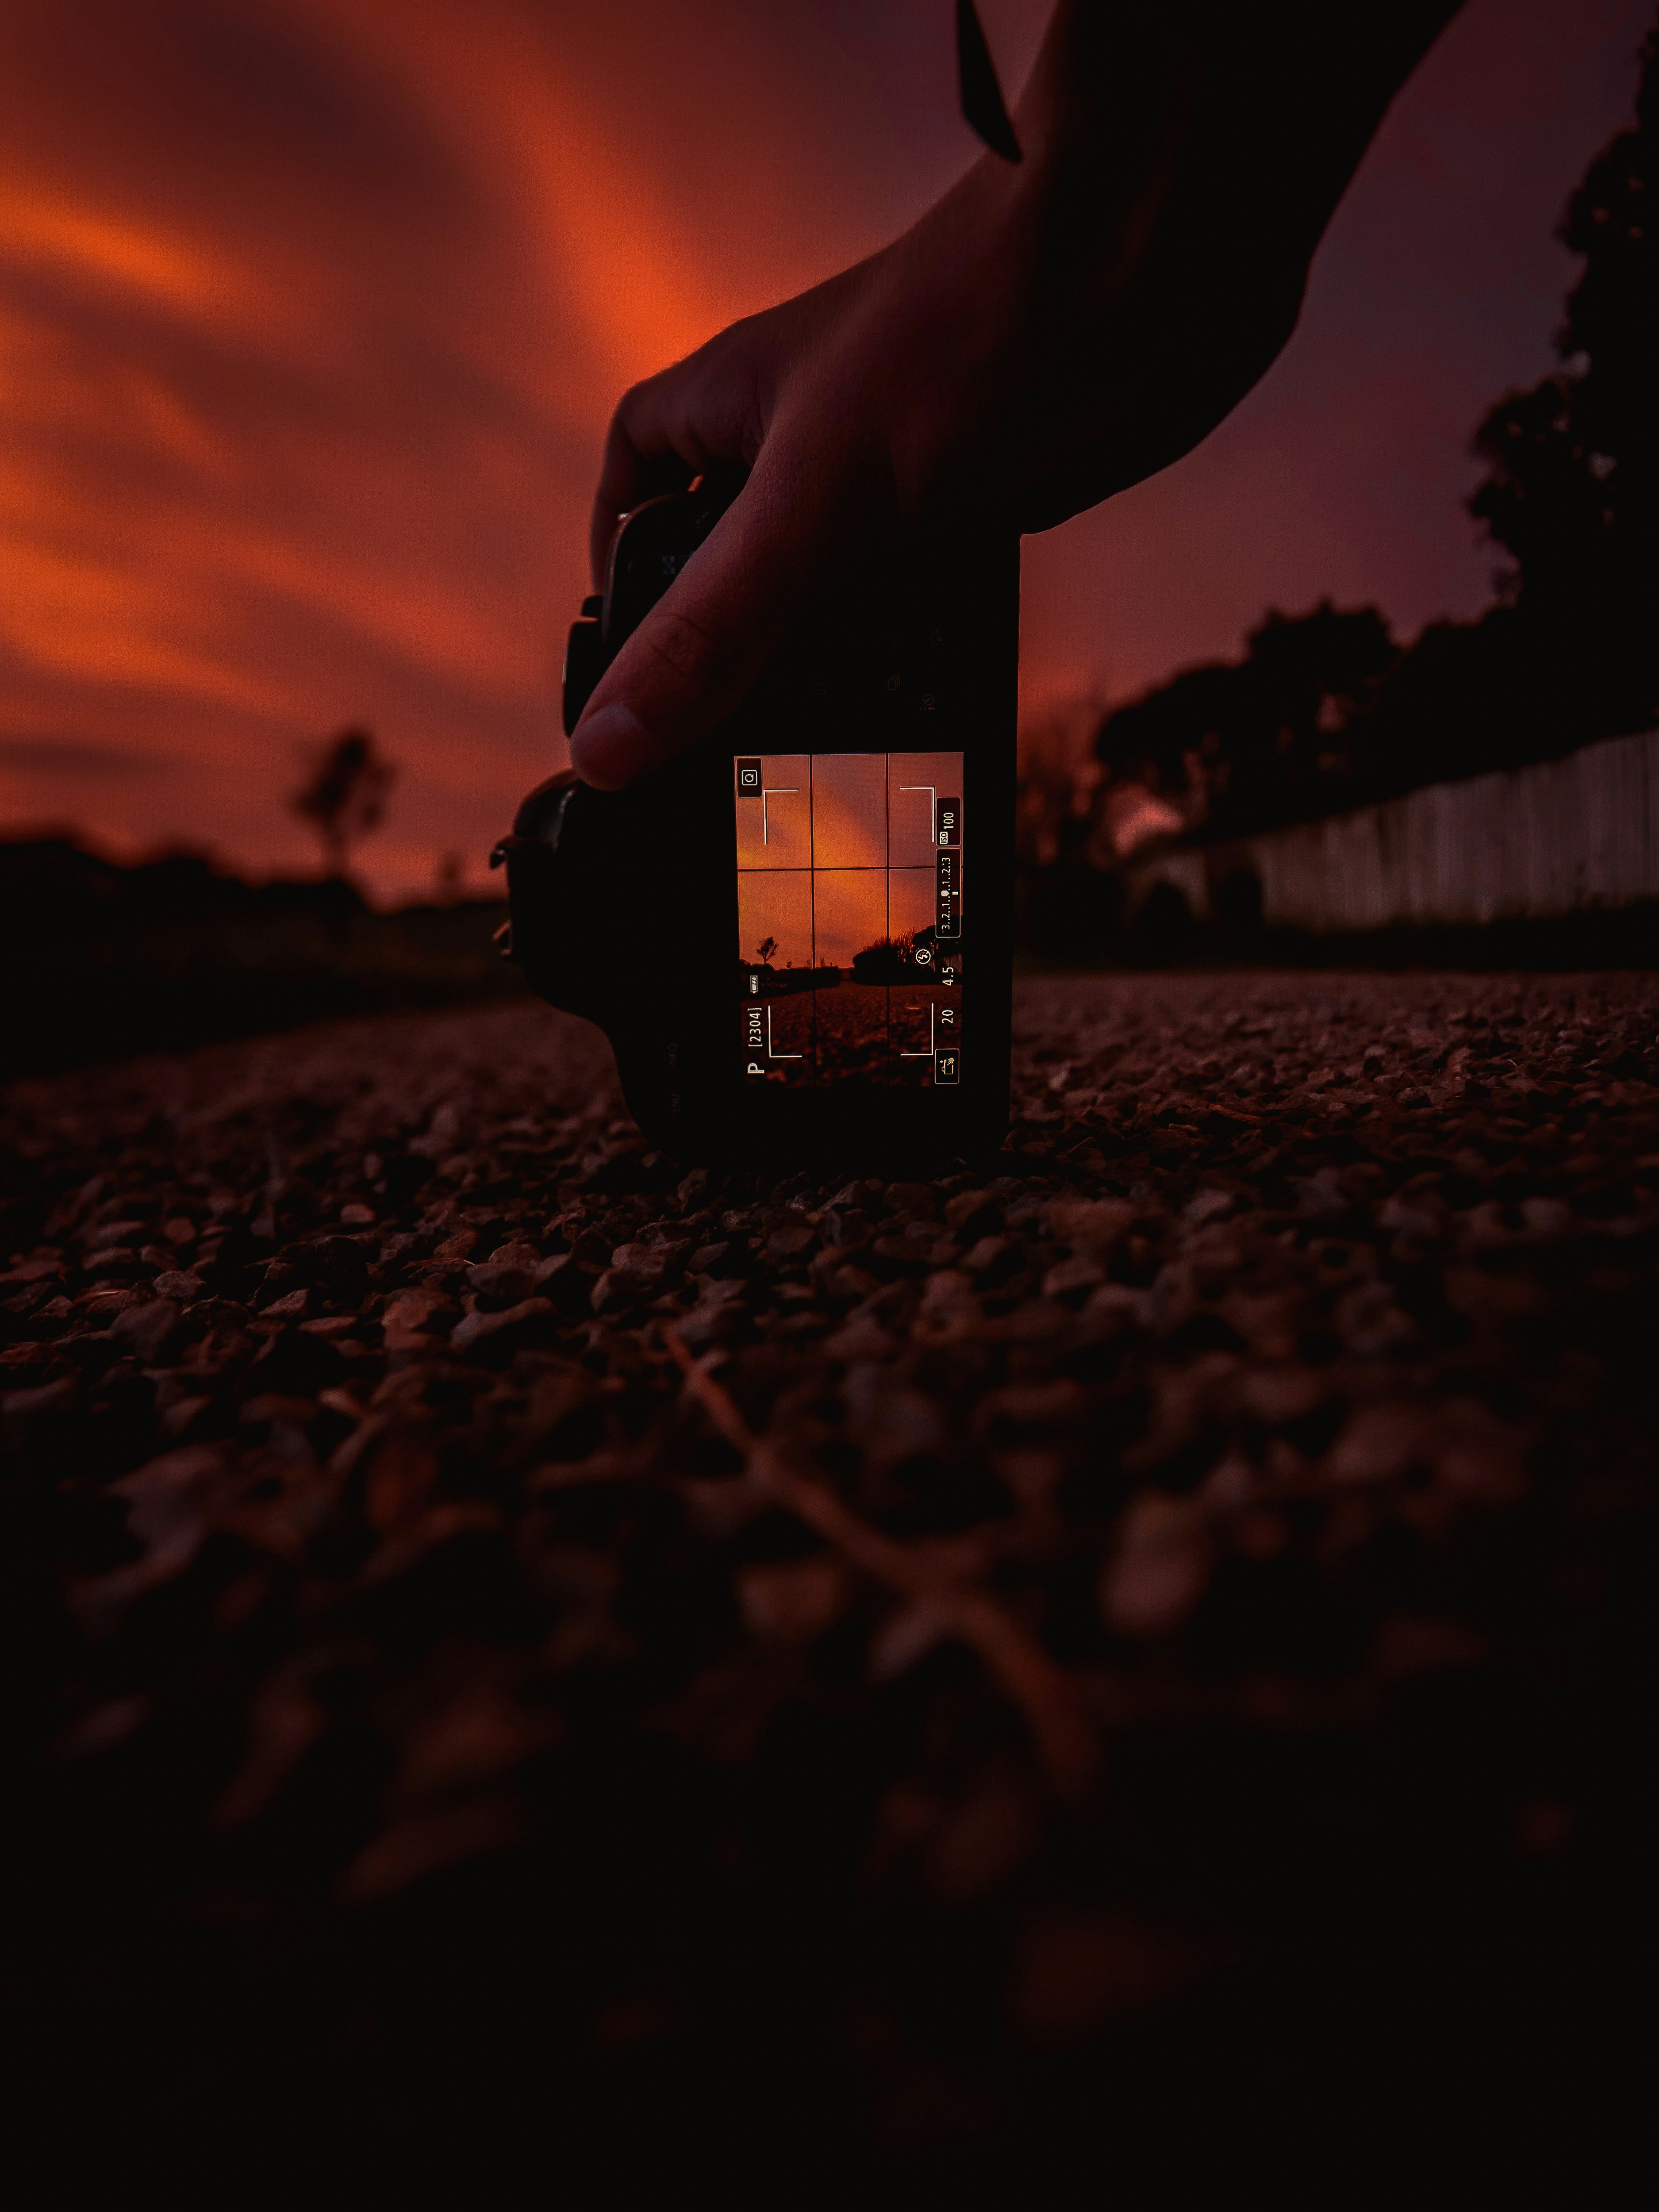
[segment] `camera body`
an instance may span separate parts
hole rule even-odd
[[[920,1164],[994,1149],[1006,1129],[1009,1085],[1018,578],[1018,537],[963,531],[899,549],[799,621],[738,713],[708,738],[626,792],[600,793],[565,770],[532,790],[491,859],[507,868],[511,917],[503,949],[549,1002],[598,1023],[611,1040],[628,1106],[651,1139],[682,1160]],[[638,507],[618,526],[604,592],[586,602],[566,654],[565,726],[570,732],[605,666],[716,524],[738,487],[710,478]]]

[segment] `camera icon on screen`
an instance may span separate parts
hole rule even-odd
[[[738,792],[744,795],[759,795],[762,790],[762,763],[757,759],[739,759],[737,763],[737,781]]]

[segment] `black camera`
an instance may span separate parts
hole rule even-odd
[[[502,945],[540,996],[607,1031],[629,1107],[650,1138],[678,1158],[916,1162],[991,1150],[1006,1130],[1009,1079],[1018,569],[1018,537],[960,530],[898,550],[799,622],[740,709],[714,735],[625,793],[600,793],[565,770],[532,790],[491,859],[507,868],[511,914]],[[609,661],[719,520],[738,483],[712,477],[635,508],[618,526],[604,592],[586,600],[566,653],[563,719],[568,734]]]

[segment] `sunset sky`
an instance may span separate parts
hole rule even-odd
[[[263,869],[309,863],[313,848],[283,808],[306,746],[350,719],[368,720],[403,770],[386,828],[364,853],[364,870],[387,895],[424,888],[447,848],[479,860],[526,785],[564,758],[556,698],[564,628],[584,587],[583,524],[606,417],[619,390],[737,317],[828,275],[902,229],[975,155],[955,106],[951,0],[0,0],[0,823],[76,823],[124,850],[182,838]],[[1027,708],[1092,689],[1121,696],[1189,659],[1231,650],[1266,606],[1376,599],[1402,629],[1484,601],[1491,562],[1462,514],[1470,429],[1492,397],[1542,372],[1572,264],[1549,234],[1585,161],[1627,116],[1650,0],[1472,0],[1391,113],[1322,251],[1302,327],[1284,359],[1230,422],[1175,470],[1026,546],[1022,691]],[[980,0],[1010,95],[1030,64],[1048,0]]]

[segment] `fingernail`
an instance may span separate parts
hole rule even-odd
[[[584,781],[601,789],[617,789],[638,779],[658,763],[662,750],[659,743],[626,705],[612,702],[583,717],[570,741],[572,763]]]

